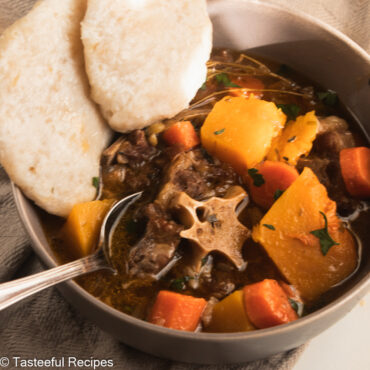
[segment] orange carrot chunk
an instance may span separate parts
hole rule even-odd
[[[188,331],[194,331],[198,325],[203,311],[207,303],[205,299],[201,298],[197,298],[190,296],[163,290],[159,292],[153,307],[150,313],[148,321],[155,324],[169,328]]]
[[[174,146],[180,146],[183,150],[187,151],[196,146],[201,142],[193,126],[190,121],[181,121],[174,124],[166,130],[164,131],[163,136],[164,141],[169,145]]]
[[[245,286],[243,289],[244,297],[244,303],[247,315],[253,324],[258,328],[266,328],[290,322],[298,318],[297,313],[293,310],[286,294],[276,280],[266,279],[261,282]]]
[[[347,190],[352,196],[364,199],[366,198],[370,198],[370,149],[366,147],[356,147],[354,148],[350,148],[342,149],[340,153],[340,164],[342,176]]]
[[[248,170],[248,176],[246,176],[246,181],[248,185],[253,201],[258,205],[265,209],[269,209],[278,197],[298,178],[299,174],[295,168],[283,162],[266,161],[254,168]]]

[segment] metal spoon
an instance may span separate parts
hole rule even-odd
[[[46,288],[87,273],[102,269],[109,269],[115,271],[110,261],[110,247],[112,235],[118,221],[131,204],[141,197],[142,191],[126,197],[114,204],[105,217],[102,224],[97,251],[93,254],[69,263],[26,277],[9,282],[0,284],[0,310],[1,310],[29,296]]]

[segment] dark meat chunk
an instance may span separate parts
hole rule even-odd
[[[203,159],[199,160],[194,163],[195,168],[205,180],[209,188],[209,192],[213,192],[211,196],[223,197],[231,186],[241,183],[238,176],[231,166],[216,159],[212,158],[211,162],[204,158],[204,154],[202,150],[201,150],[196,154]]]
[[[333,155],[337,155],[342,149],[354,146],[354,141],[353,137],[351,133],[347,131],[343,132],[334,131],[330,131],[319,135],[315,141],[315,150],[323,153],[327,153]]]
[[[235,284],[233,280],[233,274],[231,273],[218,272],[214,273],[211,282],[202,280],[201,283],[203,284],[201,288],[203,292],[208,292],[206,294],[214,297],[221,300],[231,293],[231,292],[235,290]],[[217,272],[217,267],[215,269]]]
[[[348,125],[345,120],[335,116],[330,116],[325,118],[322,118],[318,121],[320,122],[318,134],[313,146],[313,152],[319,154],[322,158],[324,154],[325,156],[338,158],[339,153],[343,148],[353,147],[355,143],[352,133],[348,129]]]
[[[348,126],[347,122],[343,119],[336,116],[329,116],[325,117],[319,117],[319,123],[318,134],[320,135],[327,132],[332,131],[338,131],[343,132],[348,130]]]
[[[182,191],[194,199],[199,200],[203,200],[215,196],[224,196],[230,187],[238,183],[238,175],[227,165],[219,162],[213,163],[206,159],[202,150],[194,150],[194,151],[178,153],[172,160],[166,172],[162,188],[156,200],[165,207],[174,194]]]
[[[117,152],[117,159],[118,163],[128,164],[131,167],[136,167],[142,165],[146,161],[150,160],[157,152],[156,148],[150,145],[147,141],[145,134],[143,130],[136,130],[128,135],[128,140],[122,142]]]
[[[150,187],[155,193],[158,185],[158,179],[164,167],[168,160],[166,154],[161,154],[159,150],[148,143],[145,134],[143,130],[136,130],[128,135],[124,135],[120,137],[108,148],[104,152],[102,156],[101,162],[103,185],[103,197],[118,198],[131,193],[146,189]]]
[[[143,130],[135,130],[127,136],[121,136],[109,147],[103,152],[101,164],[104,166],[108,166],[114,164],[126,164],[132,167],[136,167],[143,164],[143,162],[148,161],[157,154],[156,148],[150,145],[147,141],[145,134]]]
[[[177,189],[181,189],[193,198],[197,199],[202,198],[208,193],[208,189],[206,184],[204,180],[199,173],[191,169],[185,169],[183,170],[179,170],[176,175],[173,182]]]
[[[172,197],[179,192],[183,191],[194,198],[198,198],[206,195],[208,191],[205,181],[198,172],[194,170],[194,164],[195,160],[193,152],[181,152],[174,157],[167,169],[164,178],[163,185],[156,200],[157,203],[162,205],[163,208],[167,208]]]
[[[297,168],[300,172],[305,167],[311,168],[321,182],[328,190],[329,197],[337,203],[337,211],[340,215],[345,217],[351,215],[359,206],[359,201],[350,197],[347,193],[341,174],[340,167],[338,161],[331,159],[317,157],[319,156],[311,155],[309,157],[300,159],[297,165]]]
[[[151,203],[145,207],[144,213],[148,220],[145,233],[143,237],[131,250],[128,258],[129,274],[133,276],[144,277],[148,275],[154,275],[160,271],[170,260],[173,256],[180,241],[180,236],[179,234],[183,227],[172,221],[168,214],[157,204]]]
[[[307,157],[300,158],[297,164],[297,168],[299,172],[303,171],[304,167],[308,167],[312,169],[312,170],[318,178],[321,183],[327,188],[330,186],[330,181],[329,177],[327,173],[327,168],[331,161],[327,158],[321,158],[317,156],[311,155]]]

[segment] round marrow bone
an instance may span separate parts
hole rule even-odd
[[[181,221],[188,229],[181,231],[180,236],[191,241],[194,246],[194,251],[192,264],[194,271],[199,272],[201,268],[203,258],[209,253],[213,251],[218,251],[230,259],[240,271],[246,266],[241,253],[242,248],[245,241],[250,235],[250,231],[238,221],[238,212],[248,204],[242,201],[248,197],[246,193],[240,186],[235,186],[230,188],[224,198],[213,197],[203,202],[196,201],[183,192],[178,193],[172,200],[171,208],[177,211]]]

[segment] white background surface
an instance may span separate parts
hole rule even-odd
[[[368,293],[353,310],[337,323],[317,337],[312,339],[296,364],[293,370],[370,370],[370,293]]]

